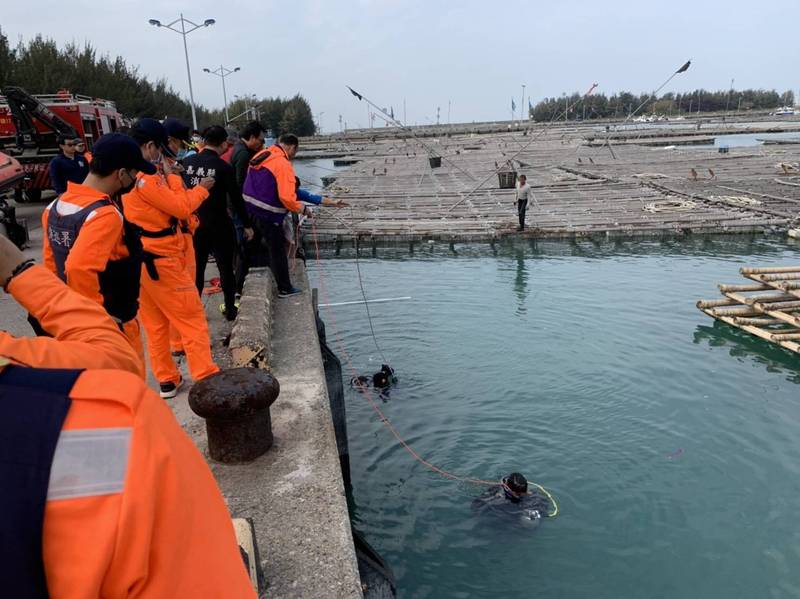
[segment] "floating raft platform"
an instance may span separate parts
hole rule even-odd
[[[696,307],[710,316],[791,351],[800,354],[800,265],[783,267],[741,268],[740,273],[750,281],[745,284],[720,284],[719,289],[724,298],[711,300],[699,300]]]
[[[662,144],[691,139],[708,141],[710,129],[695,130],[693,123],[669,129],[617,132],[607,141],[596,125],[572,123],[526,125],[506,131],[468,132],[457,126],[426,130],[423,138],[397,128],[374,129],[360,136],[352,132],[307,141],[313,152],[340,152],[351,165],[332,174],[324,194],[348,202],[350,209],[322,209],[314,219],[320,244],[358,241],[370,244],[437,240],[451,242],[492,241],[509,235],[540,239],[665,238],[721,233],[782,234],[800,222],[800,171],[795,166],[791,146],[737,147],[724,154],[715,149],[680,146],[670,149],[634,144],[648,138]],[[534,196],[529,202],[526,230],[518,232],[514,189],[504,188],[498,178],[503,170],[526,175]],[[735,126],[729,120],[724,129],[728,133],[767,133],[775,124],[743,121]],[[800,119],[783,124],[780,130],[800,132]],[[431,155],[442,158],[440,166],[430,164]],[[601,147],[587,147],[586,142],[594,137]]]

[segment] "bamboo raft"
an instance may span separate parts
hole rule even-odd
[[[526,236],[565,239],[601,236],[605,238],[682,236],[694,234],[782,232],[796,224],[800,213],[800,189],[779,166],[794,156],[778,146],[733,149],[724,155],[710,149],[655,149],[612,141],[609,145],[591,148],[584,145],[596,127],[570,125],[534,125],[531,130],[481,134],[442,130],[422,141],[374,130],[370,139],[337,138],[309,149],[339,151],[357,163],[330,175],[324,194],[348,202],[350,210],[321,210],[315,222],[321,244],[359,239],[375,242],[442,240],[453,241],[485,241],[518,234],[513,189],[500,189],[497,172],[510,162],[516,172],[526,174],[535,196],[529,203]],[[692,134],[692,125],[668,133],[676,139]],[[441,168],[434,168],[428,163],[431,151],[442,158]],[[659,138],[668,143],[668,134],[658,130]],[[753,127],[751,133],[768,130],[768,123],[761,128]]]
[[[740,273],[752,282],[745,284],[719,284],[719,290],[724,297],[720,299],[697,301],[697,307],[710,316],[791,351],[800,353],[800,265],[787,267],[741,268]]]

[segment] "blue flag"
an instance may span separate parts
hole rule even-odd
[[[515,102],[513,96],[511,102],[512,111],[516,110],[516,107]]]

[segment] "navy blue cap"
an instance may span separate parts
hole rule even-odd
[[[102,165],[103,169],[113,170],[120,169],[134,169],[147,174],[154,174],[158,171],[153,164],[143,158],[140,147],[132,137],[119,133],[110,133],[100,137],[92,148],[92,160]]]
[[[169,149],[167,132],[164,126],[158,120],[150,118],[140,118],[134,123],[133,128],[134,135],[138,138],[142,138],[146,141],[152,141],[159,145],[164,153],[170,157],[174,157],[174,153]]]
[[[174,118],[167,118],[162,122],[168,136],[182,141],[188,143],[190,138],[190,127],[178,119]]]

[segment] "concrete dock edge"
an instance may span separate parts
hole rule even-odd
[[[274,445],[268,452],[251,463],[242,465],[226,465],[208,461],[229,506],[232,517],[251,518],[254,524],[267,586],[264,595],[273,598],[362,598],[361,585],[319,343],[311,294],[302,264],[297,262],[292,280],[306,291],[290,298],[277,298],[275,285],[269,269],[251,269],[242,297],[239,316],[231,334],[229,348],[234,366],[246,365],[269,369],[280,383],[281,393],[271,409]],[[176,406],[176,413],[202,452],[208,457],[204,422],[185,406]]]

